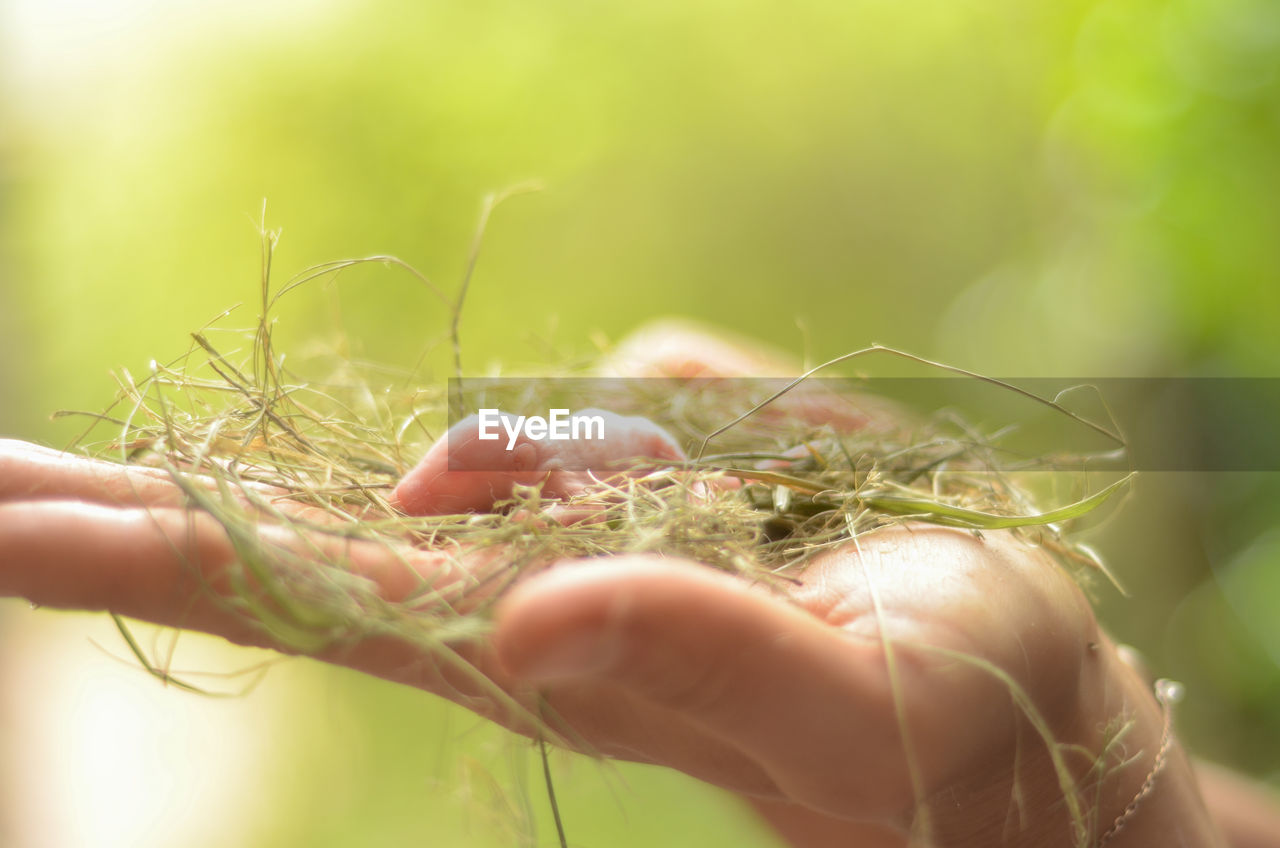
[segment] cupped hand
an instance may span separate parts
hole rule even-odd
[[[524,710],[517,710],[459,667],[390,636],[319,651],[323,659],[440,694],[522,732],[536,732],[526,716],[540,712],[563,739],[596,754],[671,767],[745,796],[795,845],[905,845],[910,837],[938,845],[1093,845],[1144,786],[1162,739],[1161,713],[1143,684],[1119,659],[1076,586],[1048,555],[1007,533],[906,525],[877,531],[813,560],[786,595],[674,558],[631,556],[560,562],[519,582],[498,601],[493,639],[458,650]],[[0,592],[52,607],[103,609],[146,620],[210,632],[243,644],[280,648],[214,598],[236,553],[221,524],[195,509],[164,473],[88,460],[16,442],[0,442]],[[440,586],[465,578],[458,570],[501,561],[501,550],[475,551],[461,565],[453,555],[406,545],[396,548],[267,524],[261,532],[283,551],[313,556],[317,546],[343,556],[393,601],[427,581]],[[1214,844],[1185,762],[1175,748],[1159,787],[1108,844],[1151,845],[1171,822],[1188,845]],[[723,344],[691,331],[670,331],[658,354],[623,366],[678,375],[694,365],[733,377],[739,366]],[[1119,722],[1131,725],[1114,768],[1101,775],[1090,771]],[[1075,810],[1064,799],[1079,789]]]

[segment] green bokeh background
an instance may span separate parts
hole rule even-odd
[[[460,278],[483,194],[532,178],[546,189],[511,201],[494,215],[462,326],[470,369],[589,349],[593,333],[616,339],[647,318],[677,313],[716,323],[818,360],[877,341],[977,370],[1004,375],[1276,375],[1280,365],[1280,8],[1273,0],[847,0],[843,2],[364,2],[292,3],[259,9],[247,3],[98,4],[90,22],[77,4],[54,4],[37,17],[0,0],[0,227],[0,433],[60,445],[75,428],[48,420],[51,409],[104,407],[113,392],[108,371],[181,354],[187,334],[232,304],[256,299],[259,211],[284,232],[275,267],[286,275],[320,261],[379,253],[399,255],[451,290]],[[1114,634],[1141,647],[1154,671],[1188,683],[1182,735],[1195,750],[1261,776],[1280,777],[1280,483],[1261,474],[1146,475],[1123,511],[1096,535],[1134,597],[1102,596],[1101,612]],[[262,827],[261,845],[511,844],[499,825],[477,826],[446,790],[460,758],[503,759],[508,748],[422,694],[316,667],[306,685],[345,711],[348,734],[298,721],[279,742],[289,798]],[[562,792],[573,843],[584,846],[770,844],[724,797],[670,774],[566,764]],[[447,327],[442,309],[406,275],[366,267],[281,319],[289,339],[332,330],[335,307],[358,354],[408,365]],[[447,728],[468,733],[439,754]]]

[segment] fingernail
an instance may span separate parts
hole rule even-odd
[[[608,639],[596,630],[569,632],[550,644],[542,651],[527,658],[522,667],[515,670],[518,675],[532,681],[547,681],[586,676],[604,671],[612,664],[617,654],[615,640]]]

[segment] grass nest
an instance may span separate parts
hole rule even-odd
[[[1050,551],[1087,586],[1097,574],[1115,582],[1093,551],[1067,537],[1067,530],[1127,483],[1128,476],[1087,494],[1078,473],[1071,484],[1079,496],[1049,510],[1041,510],[997,443],[953,415],[882,414],[873,425],[842,432],[813,416],[787,414],[800,406],[856,413],[857,402],[818,379],[828,368],[870,355],[902,357],[948,374],[1001,386],[1122,443],[1115,431],[1081,417],[1060,404],[990,378],[875,345],[834,359],[790,381],[739,382],[713,379],[608,379],[592,382],[593,406],[647,416],[688,448],[690,459],[606,479],[567,503],[542,497],[538,486],[516,486],[512,500],[485,514],[409,516],[391,506],[390,491],[473,398],[502,395],[495,381],[464,380],[457,326],[480,237],[458,296],[449,298],[433,288],[449,309],[456,374],[448,383],[334,354],[306,361],[306,375],[274,344],[275,315],[290,292],[363,263],[395,266],[431,286],[427,278],[394,257],[380,256],[317,265],[273,288],[270,263],[280,233],[264,231],[260,314],[254,327],[237,331],[212,325],[191,334],[187,351],[139,378],[121,369],[117,400],[103,413],[63,412],[92,419],[74,448],[99,458],[166,470],[196,508],[223,525],[239,556],[231,568],[232,595],[218,597],[281,644],[305,654],[375,635],[393,635],[432,650],[485,636],[490,606],[506,584],[559,558],[645,552],[686,557],[751,581],[792,582],[810,558],[880,528],[910,520],[974,530],[1011,529]],[[420,590],[392,602],[339,556],[284,554],[257,531],[264,520],[289,526],[310,537],[330,535],[402,548],[405,541],[462,556],[479,548],[501,548],[506,554],[445,593],[424,580]],[[590,368],[554,366],[558,380],[588,379]],[[128,642],[149,669],[182,686],[142,654],[120,620]],[[563,522],[564,509],[594,513],[592,521]],[[1048,466],[1032,457],[1018,467],[1032,472]]]

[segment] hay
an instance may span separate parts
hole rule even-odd
[[[491,605],[514,580],[559,558],[643,552],[685,557],[754,582],[786,585],[815,556],[892,525],[921,521],[974,530],[1010,529],[1048,550],[1084,582],[1105,571],[1093,553],[1066,537],[1066,530],[1125,485],[1128,477],[1063,506],[1037,511],[1026,489],[997,461],[998,445],[955,419],[906,417],[851,433],[769,412],[794,399],[821,369],[870,354],[915,358],[876,345],[831,361],[770,396],[751,398],[695,380],[659,397],[646,396],[644,381],[611,384],[634,395],[612,400],[641,411],[694,449],[692,459],[611,479],[563,504],[543,498],[537,487],[517,487],[514,498],[491,513],[421,517],[399,514],[388,502],[389,492],[440,433],[450,411],[462,411],[439,379],[423,384],[412,374],[331,355],[298,364],[273,342],[274,317],[292,291],[361,264],[389,266],[414,274],[446,304],[457,377],[463,376],[457,320],[466,288],[452,301],[404,262],[383,256],[329,263],[305,271],[273,289],[270,264],[279,233],[264,233],[261,315],[246,331],[221,328],[232,312],[192,335],[188,351],[139,378],[120,370],[118,397],[110,409],[96,414],[75,448],[93,456],[167,470],[193,507],[223,525],[239,557],[228,573],[233,592],[214,596],[279,644],[307,654],[389,634],[457,663],[457,647],[489,633]],[[357,539],[400,551],[406,542],[463,557],[469,550],[503,550],[464,580],[443,588],[423,579],[419,589],[393,601],[320,543],[305,555],[284,552],[258,532],[264,521],[292,527],[301,538]],[[153,673],[199,692],[147,658],[117,618],[131,649]],[[565,510],[593,512],[594,521],[559,521]],[[978,380],[990,379],[934,363],[925,364]],[[1062,791],[1073,804],[1077,795],[1067,775]],[[1074,418],[1075,414],[1049,400],[1034,399]],[[493,688],[492,695],[512,706],[511,698]],[[565,369],[566,378],[588,373]]]

